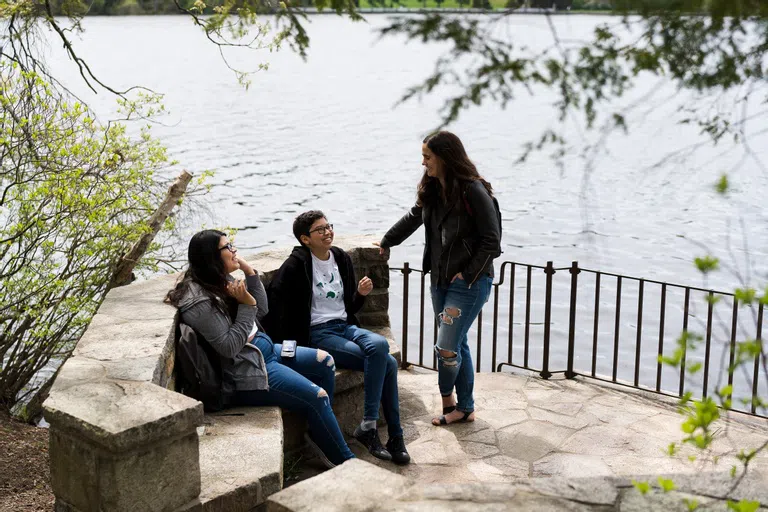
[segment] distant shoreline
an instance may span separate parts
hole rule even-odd
[[[586,9],[564,10],[542,9],[524,9],[508,10],[502,7],[493,7],[488,9],[465,7],[359,7],[356,11],[363,15],[378,14],[401,14],[406,15],[434,13],[453,14],[500,14],[505,13],[509,15],[604,15],[619,15],[624,13],[616,13],[609,9]],[[110,17],[145,16],[162,16],[185,15],[187,14],[179,11],[161,12],[149,12],[128,8],[130,9],[116,9],[117,12],[104,13],[100,12],[90,12],[84,15],[88,17],[95,17],[106,16]],[[308,15],[335,15],[336,11],[330,8],[319,10],[313,7],[306,7],[301,10]],[[492,0],[492,5],[500,0]],[[276,13],[263,13],[267,15]]]

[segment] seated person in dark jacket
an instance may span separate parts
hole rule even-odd
[[[344,439],[331,408],[335,381],[335,367],[332,357],[324,351],[298,347],[293,357],[281,357],[281,345],[274,344],[261,327],[259,320],[268,313],[266,292],[256,271],[244,260],[237,257],[237,252],[222,231],[204,230],[194,235],[189,244],[189,266],[182,279],[168,294],[165,300],[178,308],[181,321],[193,329],[209,343],[220,356],[223,392],[231,405],[274,406],[302,412],[307,416],[309,431],[305,438],[324,464],[330,468],[354,457]],[[245,281],[237,281],[229,274],[239,269],[245,273]]]
[[[306,345],[329,352],[334,358],[338,367],[364,371],[364,418],[353,434],[376,458],[404,464],[410,461],[404,442],[400,423],[396,360],[389,353],[389,344],[384,337],[359,327],[355,314],[361,309],[364,299],[374,289],[370,278],[364,277],[357,283],[350,256],[342,250],[333,246],[334,232],[323,213],[315,210],[301,214],[294,220],[293,231],[302,246],[296,247],[274,276],[268,288],[271,310],[266,320],[269,331],[277,340],[294,339],[301,345]],[[379,414],[379,402],[383,407],[384,417],[387,422],[389,437],[386,447],[382,446],[376,426]]]

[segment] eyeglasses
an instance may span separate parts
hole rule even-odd
[[[332,232],[333,230],[333,224],[328,224],[324,226],[319,226],[309,231],[309,235],[316,232],[320,234],[324,234],[327,232]]]
[[[220,248],[218,249],[221,251],[225,249],[229,250],[230,252],[234,253],[238,250],[230,243],[227,243],[227,244]]]

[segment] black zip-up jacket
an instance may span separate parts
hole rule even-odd
[[[312,260],[310,250],[304,246],[297,246],[273,277],[267,289],[270,309],[263,322],[266,330],[275,343],[288,339],[296,340],[299,346],[309,346],[311,314],[312,286]],[[357,293],[357,283],[351,258],[344,250],[332,246],[331,251],[338,266],[343,284],[344,301],[348,323],[360,326],[355,314],[362,308],[365,298]]]
[[[481,181],[475,180],[467,185],[464,196],[473,214],[467,211],[463,200],[457,205],[435,205],[413,206],[385,235],[379,244],[384,248],[389,248],[400,244],[412,234],[423,224],[425,228],[425,246],[422,267],[425,272],[430,272],[433,285],[447,287],[454,275],[461,272],[469,287],[483,274],[493,275],[493,260],[501,254],[500,245],[501,229],[493,200]]]

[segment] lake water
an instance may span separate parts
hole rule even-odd
[[[236,245],[245,253],[295,243],[290,228],[296,214],[309,209],[323,209],[339,234],[356,233],[383,234],[413,203],[421,169],[421,138],[437,125],[444,92],[395,107],[406,88],[425,79],[444,47],[390,38],[379,40],[375,30],[387,22],[383,15],[369,15],[367,23],[355,23],[322,14],[308,19],[311,47],[306,63],[290,51],[226,54],[233,63],[250,70],[267,61],[271,68],[256,75],[249,91],[241,89],[216,50],[185,16],[89,18],[76,48],[102,80],[118,88],[141,84],[164,94],[170,115],[154,130],[180,165],[193,173],[213,169],[212,188],[188,216],[187,234],[205,225],[237,227]],[[612,133],[589,168],[580,148],[598,141],[601,134],[583,131],[573,118],[561,124],[551,106],[555,97],[545,89],[521,93],[505,110],[493,103],[469,110],[450,129],[458,133],[479,170],[494,186],[503,215],[503,260],[564,267],[576,259],[583,267],[684,284],[704,285],[691,260],[708,252],[721,258],[725,270],[710,277],[706,286],[729,291],[748,282],[756,287],[765,282],[767,238],[765,201],[767,175],[759,163],[728,143],[711,149],[695,128],[676,125],[678,107],[699,101],[688,93],[675,98],[672,85],[651,77],[642,77],[625,102],[630,134]],[[572,146],[561,170],[545,153],[534,154],[525,164],[516,164],[524,145],[551,127],[563,127]],[[499,33],[537,49],[552,45],[552,35],[543,16],[510,16]],[[109,94],[90,95],[78,80],[75,68],[54,45],[49,50],[54,70],[106,120],[115,107]],[[563,41],[587,38],[596,25],[612,19],[594,16],[560,16],[552,18]],[[629,343],[620,356],[621,376],[632,370],[636,309],[629,295],[621,317]],[[402,246],[392,251],[392,266],[408,261],[420,267],[423,236],[421,229]],[[606,345],[598,359],[602,373],[610,372],[614,313],[607,309],[602,315]],[[766,159],[768,139],[759,121],[746,126],[753,150]],[[400,331],[400,282],[393,274],[392,329]],[[728,172],[735,192],[724,199],[712,187],[723,172]],[[567,309],[567,272],[555,292],[560,314]],[[592,322],[587,316],[576,325],[585,343],[592,341]],[[645,377],[655,377],[654,348],[650,340],[643,352],[650,362]],[[577,365],[589,367],[588,349],[579,345]],[[601,300],[610,308],[615,299],[609,282]],[[683,323],[668,320],[669,344]],[[656,163],[679,149],[688,151],[658,167]],[[563,349],[553,347],[553,359],[562,367]],[[657,340],[651,324],[642,330]],[[540,324],[540,310],[534,310],[532,319]],[[553,334],[562,340],[563,330],[554,327]],[[484,353],[484,368],[490,368],[488,353]],[[555,314],[560,328],[568,321]],[[514,329],[523,327],[516,316]],[[722,312],[729,326],[730,312]],[[542,304],[536,291],[533,303]],[[525,283],[519,275],[516,288]]]

